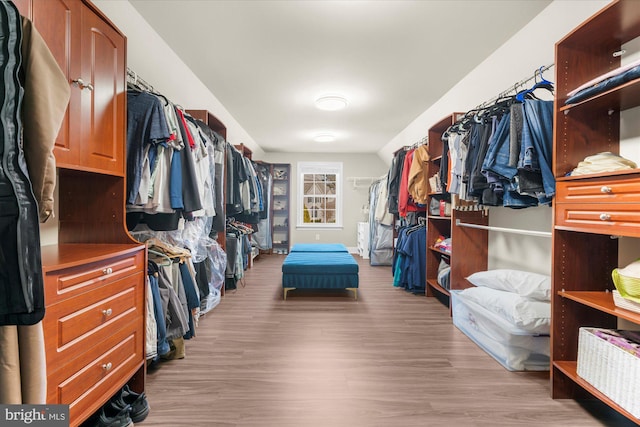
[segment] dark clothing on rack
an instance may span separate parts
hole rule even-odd
[[[210,294],[209,284],[212,274],[211,269],[211,265],[209,259],[206,259],[202,261],[194,264],[193,263],[195,272],[196,279],[196,283],[199,291],[200,299],[203,300]]]
[[[145,151],[148,145],[164,142],[169,138],[168,127],[161,102],[155,95],[135,90],[127,90],[127,178],[126,182],[127,188],[127,196],[126,203],[135,204],[140,184]]]
[[[216,159],[224,159],[224,155],[220,157],[217,153],[224,150],[226,143],[220,135],[208,127],[205,123],[200,120],[195,120],[195,122],[201,131],[209,138],[213,145],[215,167],[214,172],[214,207],[216,214],[213,218],[212,230],[220,232],[225,230],[224,199],[223,187],[224,183],[223,178],[224,164],[224,160],[220,162]]]
[[[393,214],[398,214],[399,210],[399,194],[402,175],[402,171],[406,154],[406,150],[400,150],[395,155],[392,161],[392,164],[388,174],[388,198],[389,212]]]
[[[189,324],[189,331],[182,337],[185,339],[189,339],[195,337],[195,325],[193,315],[193,310],[200,307],[200,300],[196,290],[196,286],[190,273],[187,264],[183,262],[179,264],[180,273],[182,280],[182,284],[184,288],[187,303]]]
[[[194,161],[190,146],[190,144],[185,144],[185,148],[180,151],[182,170],[182,181],[184,212],[188,213],[202,209],[202,204],[197,189],[198,187]],[[188,141],[192,138],[187,128],[181,111],[176,107],[176,112],[178,116],[178,124],[180,132],[184,141]]]
[[[166,326],[163,307],[163,304],[158,284],[158,274],[159,270],[157,264],[152,261],[148,261],[148,270],[147,272],[152,295],[154,310],[154,316],[156,320],[157,330],[157,352],[160,357],[170,352],[170,346],[167,339]]]

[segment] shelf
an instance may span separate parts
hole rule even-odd
[[[621,111],[633,108],[640,106],[640,77],[604,92],[591,97],[575,104],[565,105],[559,108],[560,113],[571,114],[570,111],[582,108],[587,108],[590,110],[601,110],[606,113],[609,109]]]
[[[451,221],[451,216],[442,216],[430,215],[429,214],[428,219],[439,220],[444,220]]]
[[[613,300],[613,296],[611,292],[585,291],[559,291],[558,294],[560,296],[590,307],[627,320],[640,325],[640,314],[615,306]]]
[[[640,424],[640,419],[636,418],[609,398],[583,379],[577,374],[577,361],[554,361],[553,366],[563,373],[566,376],[588,392],[618,412],[636,423]]]
[[[594,174],[583,175],[575,176],[564,176],[555,178],[557,182],[568,182],[582,180],[598,178],[607,179],[612,177],[628,175],[636,174],[640,173],[640,169],[629,169],[627,170],[613,171]]]
[[[433,246],[429,246],[428,249],[434,252],[436,252],[443,255],[450,256],[451,256],[451,252],[447,252],[443,250],[437,248]]]
[[[430,279],[427,280],[427,285],[431,287],[433,289],[445,295],[450,296],[450,291],[444,288],[434,280]]]

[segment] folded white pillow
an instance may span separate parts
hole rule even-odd
[[[546,302],[529,299],[513,293],[485,287],[473,287],[461,291],[465,298],[475,302],[501,317],[515,326],[532,334],[550,334],[551,311],[550,302]]]
[[[551,277],[546,275],[518,270],[506,269],[494,269],[496,270],[479,271],[468,276],[467,280],[475,286],[486,287],[509,292],[513,292],[521,296],[542,301],[550,301],[551,291]]]

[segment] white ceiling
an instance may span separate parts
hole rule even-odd
[[[454,85],[548,5],[551,0],[462,0],[314,1],[130,0],[130,2],[221,102],[260,147],[267,152],[377,152]],[[320,111],[314,107],[314,100],[321,94],[338,92],[346,96],[350,103],[347,109],[339,112]],[[334,143],[313,143],[314,134],[332,132],[338,137]]]

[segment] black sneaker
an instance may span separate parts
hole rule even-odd
[[[97,415],[92,421],[93,427],[126,427],[133,426],[133,422],[130,416],[131,407],[128,405],[122,408],[116,408],[108,403],[100,409]]]
[[[131,390],[127,384],[122,389],[119,394],[114,397],[111,401],[111,405],[117,410],[122,410],[128,406],[130,409],[130,416],[133,422],[136,423],[143,421],[147,416],[150,409],[144,392],[142,393],[137,393]]]

